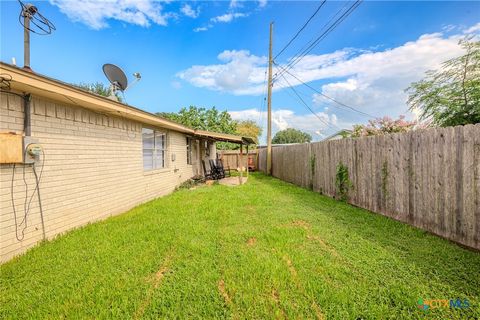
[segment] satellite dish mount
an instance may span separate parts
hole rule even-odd
[[[109,98],[113,100],[118,101],[118,99],[116,95],[117,91],[124,92],[128,85],[128,80],[125,74],[118,66],[111,64],[103,64],[103,70],[105,75],[111,84],[110,89],[110,94]]]
[[[118,66],[111,64],[103,64],[103,70],[105,75],[111,84],[110,89],[110,94],[109,98],[118,102],[118,98],[116,94],[119,91],[123,92],[130,88],[128,84],[128,80],[125,74]],[[137,72],[133,74],[135,78],[134,82],[130,85],[132,85],[139,81],[141,77],[140,73]]]

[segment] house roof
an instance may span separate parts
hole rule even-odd
[[[352,130],[347,129],[343,129],[339,131],[338,131],[333,134],[329,136],[324,139],[322,141],[331,140],[338,136],[343,137],[344,134],[351,134],[352,132]]]
[[[0,62],[0,73],[11,76],[10,86],[12,90],[31,93],[33,95],[44,97],[56,101],[72,105],[77,105],[103,114],[121,116],[129,119],[147,124],[197,136],[222,141],[226,141],[241,144],[249,144],[254,143],[253,139],[249,137],[240,136],[193,129],[132,106],[118,102],[91,92],[86,91],[64,82],[2,62]]]
[[[307,144],[306,142],[304,143],[290,143],[276,144],[272,144],[272,147],[278,147],[289,146],[296,145]],[[257,148],[266,148],[269,146],[265,145],[258,145]]]
[[[231,142],[235,142],[241,144],[253,144],[255,143],[254,139],[250,137],[233,135],[229,134],[219,133],[201,130],[195,130],[195,134],[198,136],[211,138],[215,140],[222,141]]]

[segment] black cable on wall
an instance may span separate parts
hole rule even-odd
[[[11,202],[13,210],[15,226],[15,233],[17,241],[23,241],[25,235],[25,231],[28,226],[28,219],[33,198],[37,193],[38,204],[39,202],[39,208],[42,226],[43,238],[45,241],[46,237],[43,209],[40,192],[40,185],[43,174],[44,167],[45,163],[45,153],[42,148],[42,164],[39,175],[37,171],[36,162],[31,165],[25,164],[24,163],[22,167],[23,171],[23,180],[25,188],[24,204],[23,209],[23,216],[22,221],[18,222],[19,219],[16,206],[15,199],[15,190],[14,186],[15,182],[15,172],[18,164],[13,164],[12,170],[11,185]],[[30,197],[28,195],[28,184],[25,177],[25,170],[27,167],[31,167],[35,178],[35,187]],[[23,228],[20,230],[18,229]]]

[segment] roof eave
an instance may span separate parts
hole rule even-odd
[[[229,142],[240,144],[254,144],[253,138],[213,132],[202,130],[195,130],[151,113],[142,110],[81,89],[67,83],[54,79],[2,62],[0,62],[0,73],[4,73],[9,74],[13,79],[10,81],[11,89],[16,91],[28,93],[71,105],[77,105],[104,114],[119,116],[150,125],[155,126],[214,140]]]
[[[221,133],[213,132],[202,130],[195,130],[195,135],[200,137],[209,138],[220,141],[228,142],[245,145],[254,144],[254,140],[250,137],[239,136],[235,135]]]
[[[7,64],[0,62],[0,72],[9,74],[12,78],[10,82],[12,90],[30,93],[34,95],[45,97],[52,100],[73,105],[79,105],[90,110],[105,114],[120,116],[151,125],[186,133],[194,133],[193,129],[184,126],[134,107],[121,103],[99,95],[82,90],[71,85],[54,79]]]

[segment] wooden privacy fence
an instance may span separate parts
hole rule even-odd
[[[243,158],[243,162],[240,158],[240,151],[238,150],[218,150],[217,152],[220,159],[222,159],[225,167],[229,167],[231,169],[236,169],[240,167],[246,167],[247,165],[248,158],[252,159],[254,163],[256,163],[257,151],[255,150],[249,150],[247,158],[247,154],[244,150]]]
[[[352,204],[415,226],[470,247],[480,249],[480,124],[463,126],[412,131],[407,133],[345,139],[290,146],[273,147],[272,152],[272,175],[285,181],[334,197],[339,196],[336,186],[337,167],[341,162],[348,168],[351,187],[348,192],[348,202]],[[266,149],[260,149],[258,159],[259,170],[266,172]]]

